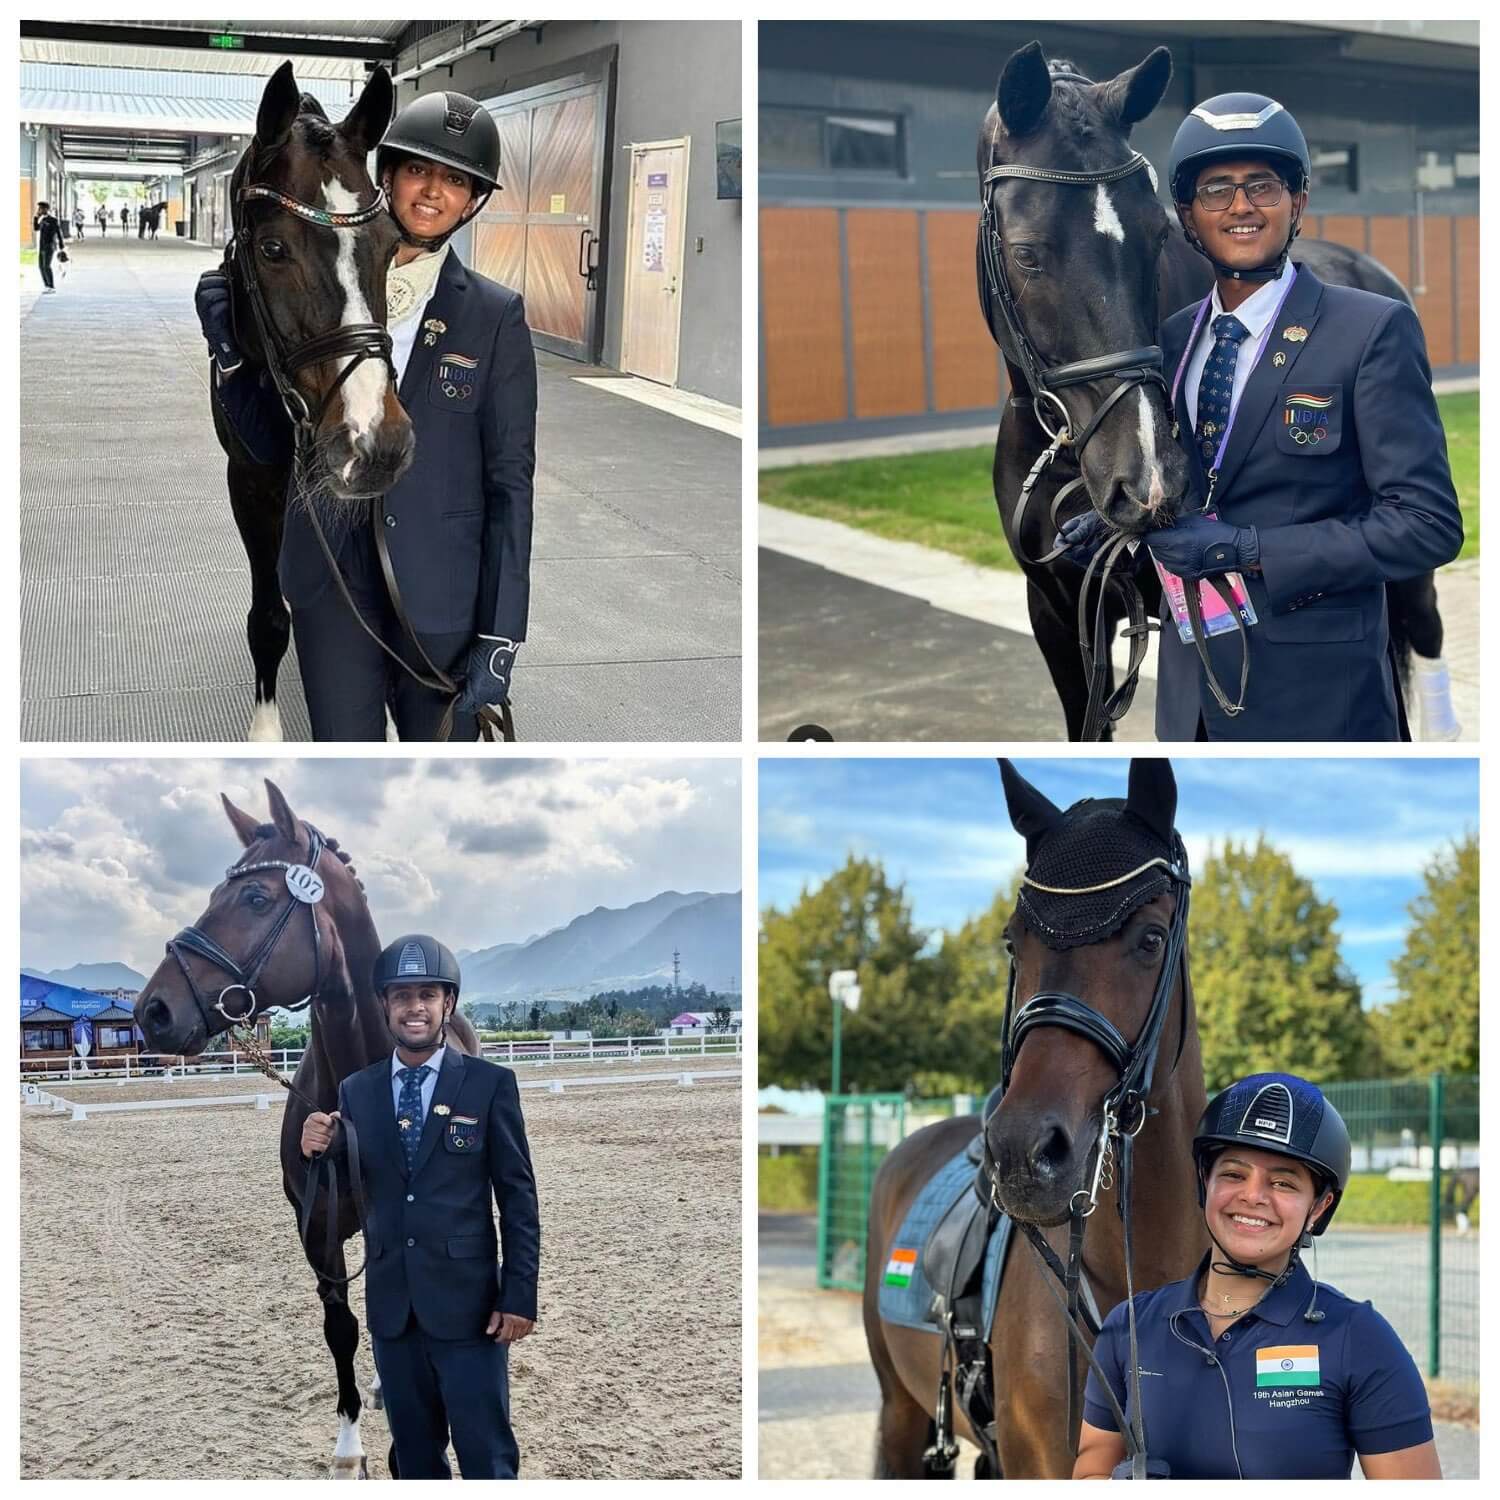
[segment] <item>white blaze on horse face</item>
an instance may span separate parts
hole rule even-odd
[[[1098,232],[1112,238],[1121,243],[1125,241],[1125,232],[1105,185],[1100,183],[1096,188],[1094,227]]]
[[[345,417],[353,441],[365,435],[372,438],[382,416],[389,375],[385,363],[373,357],[361,361],[341,388]],[[336,276],[345,298],[339,326],[367,324],[375,320],[359,286],[355,254],[357,229],[334,229],[337,240]],[[324,185],[324,208],[331,213],[353,213],[360,209],[359,195],[333,179]],[[355,461],[351,458],[345,467],[344,479],[351,477]]]
[[[1144,389],[1138,389],[1137,394],[1139,405],[1139,432],[1143,462],[1150,475],[1150,485],[1143,507],[1150,513],[1155,513],[1164,502],[1165,494],[1160,465],[1157,456],[1155,440],[1155,425],[1151,408]]]

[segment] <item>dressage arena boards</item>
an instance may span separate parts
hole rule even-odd
[[[281,1186],[278,1147],[282,1108],[209,1107],[96,1115],[76,1125],[67,1115],[21,1110],[21,1390],[22,1478],[324,1478],[337,1432],[333,1365],[323,1341],[320,1305]],[[511,1352],[513,1415],[526,1478],[737,1478],[741,1470],[741,1089],[724,1084],[644,1084],[522,1093],[539,1192],[543,1236],[539,1330]],[[93,1101],[265,1092],[266,1080],[220,1077],[95,1089],[52,1084],[51,1093]],[[372,1478],[388,1478],[386,1417],[367,1406],[360,1426]],[[367,1401],[374,1369],[363,1327],[357,1371]],[[557,1077],[577,1077],[577,1066],[556,1065]],[[743,1059],[724,1056],[724,1069],[738,1072]],[[363,1291],[353,1301],[363,1326]],[[664,1071],[656,1058],[639,1070]]]

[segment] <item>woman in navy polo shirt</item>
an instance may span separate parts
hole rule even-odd
[[[1349,1177],[1351,1153],[1347,1127],[1316,1086],[1292,1074],[1265,1073],[1242,1079],[1211,1101],[1192,1143],[1200,1200],[1214,1247],[1191,1277],[1135,1297],[1141,1402],[1152,1477],[1219,1479],[1346,1479],[1357,1455],[1365,1478],[1440,1478],[1428,1399],[1412,1357],[1380,1312],[1310,1278],[1298,1254],[1327,1229]],[[1096,1373],[1089,1374],[1074,1478],[1129,1477],[1127,1449]],[[1120,1406],[1133,1420],[1127,1306],[1122,1302],[1106,1319],[1093,1352]]]

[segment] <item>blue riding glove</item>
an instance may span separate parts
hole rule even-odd
[[[1259,536],[1255,526],[1237,527],[1204,515],[1191,515],[1180,519],[1172,526],[1147,533],[1146,539],[1153,557],[1169,571],[1186,580],[1199,580],[1237,570],[1243,572],[1259,566],[1260,554]]]
[[[234,341],[231,311],[231,292],[228,278],[221,268],[202,273],[197,283],[194,299],[201,330],[209,345],[220,374],[227,375],[238,369],[244,358]]]
[[[1094,556],[1112,533],[1112,529],[1098,512],[1091,508],[1065,522],[1054,539],[1054,547],[1061,545],[1067,547],[1064,556],[1081,568],[1086,568]]]
[[[460,714],[475,714],[481,707],[505,704],[509,702],[510,680],[519,643],[507,638],[479,635],[470,648],[467,667],[456,709]]]

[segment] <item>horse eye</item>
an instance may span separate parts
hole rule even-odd
[[[1158,927],[1153,926],[1144,933],[1141,940],[1141,948],[1153,956],[1160,952],[1165,943],[1166,937],[1165,933]]]
[[[1041,269],[1040,264],[1030,247],[1025,245],[1012,246],[1012,258],[1018,267],[1025,270],[1036,271]]]
[[[286,258],[285,247],[280,240],[268,239],[258,242],[258,248],[263,258],[272,261],[279,261]]]

